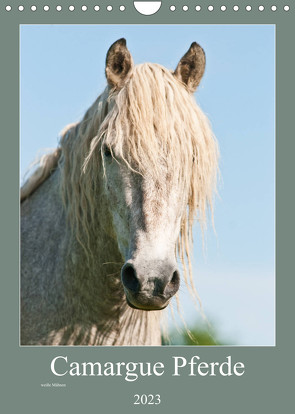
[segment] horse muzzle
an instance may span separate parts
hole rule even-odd
[[[130,307],[137,309],[149,311],[156,310],[162,310],[168,305],[170,300],[175,294],[178,291],[180,283],[180,277],[175,265],[169,262],[158,260],[151,263],[137,264],[131,261],[126,262],[121,271],[121,278],[125,293],[127,302]]]

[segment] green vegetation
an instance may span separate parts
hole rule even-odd
[[[184,328],[182,331],[172,330],[174,331],[169,332],[169,338],[162,337],[162,345],[183,345],[206,346],[227,345],[232,344],[232,341],[221,341],[215,329],[211,327],[206,329],[203,324],[203,326],[196,326],[190,329],[189,331]]]

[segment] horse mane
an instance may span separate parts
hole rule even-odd
[[[32,167],[37,164],[37,168],[28,178],[23,185],[20,190],[20,201],[21,203],[29,197],[32,193],[36,191],[39,186],[56,170],[61,154],[61,148],[58,148],[49,153],[44,155],[34,163]]]
[[[85,252],[89,251],[91,236],[97,216],[96,200],[98,187],[97,170],[103,159],[100,155],[105,144],[113,149],[128,166],[140,174],[149,173],[160,182],[161,178],[161,160],[168,163],[188,189],[188,197],[187,208],[181,220],[181,228],[177,246],[177,253],[182,263],[185,282],[195,298],[197,296],[193,282],[190,252],[192,243],[192,227],[195,220],[199,222],[203,233],[206,227],[208,210],[213,220],[213,198],[216,188],[219,155],[217,143],[207,118],[196,103],[194,98],[169,70],[157,64],[146,63],[134,66],[125,84],[118,92],[107,87],[85,114],[82,121],[66,129],[62,135],[59,148],[53,153],[45,157],[39,168],[22,188],[22,199],[28,197],[49,175],[58,162],[62,163],[61,191],[66,211],[75,235],[84,248]]]

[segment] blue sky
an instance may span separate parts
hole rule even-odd
[[[200,43],[206,52],[207,64],[205,75],[195,96],[203,111],[208,115],[220,146],[221,157],[220,166],[222,180],[219,186],[219,197],[216,201],[215,212],[216,236],[210,227],[207,233],[206,249],[204,253],[199,232],[195,228],[194,267],[196,285],[202,300],[205,312],[216,328],[220,338],[235,344],[248,345],[273,345],[275,340],[274,332],[275,310],[274,303],[275,289],[274,260],[275,134],[275,27],[271,25],[141,25],[75,25],[22,25],[20,31],[21,51],[21,178],[40,149],[57,147],[59,133],[66,124],[79,120],[105,86],[104,68],[105,56],[110,45],[120,37],[125,37],[135,63],[156,62],[173,69],[193,41]],[[183,286],[181,295],[187,320],[193,325],[198,318]]]

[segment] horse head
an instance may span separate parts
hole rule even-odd
[[[171,72],[159,65],[153,64],[134,65],[131,55],[127,48],[125,39],[120,39],[111,46],[106,57],[106,75],[108,83],[108,112],[100,128],[99,148],[101,153],[104,175],[103,191],[108,203],[119,249],[125,261],[121,271],[121,279],[128,304],[134,308],[145,310],[159,310],[165,308],[180,287],[180,274],[177,263],[177,246],[181,255],[188,250],[190,228],[194,212],[198,207],[202,213],[210,197],[208,188],[213,182],[216,154],[212,154],[213,145],[206,133],[207,126],[191,96],[199,84],[205,69],[205,55],[203,49],[194,42],[180,61],[175,71]],[[92,152],[97,147],[92,144]]]

